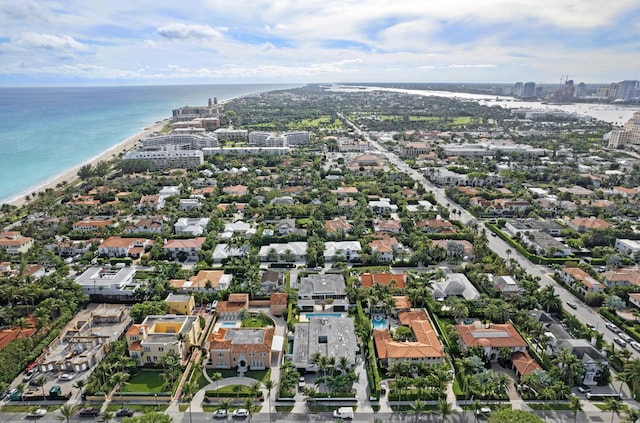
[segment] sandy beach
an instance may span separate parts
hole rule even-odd
[[[77,173],[82,166],[89,164],[94,165],[101,161],[109,161],[119,154],[136,148],[139,140],[154,132],[159,132],[170,119],[167,118],[146,128],[141,132],[130,137],[121,142],[88,161],[71,169],[60,175],[47,181],[30,192],[7,203],[21,208],[32,200],[27,200],[27,197],[31,198],[33,194],[50,188],[54,189],[64,182],[70,183],[78,179]]]

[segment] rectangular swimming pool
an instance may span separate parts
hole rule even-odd
[[[371,323],[374,330],[384,330],[388,328],[386,319],[371,319]]]
[[[238,322],[234,322],[236,321],[232,322],[222,322],[221,327],[224,328],[233,328],[237,327]]]
[[[320,318],[324,317],[327,318],[331,318],[342,317],[342,313],[307,313],[306,316],[307,319],[314,318]]]

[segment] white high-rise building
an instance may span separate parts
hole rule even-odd
[[[640,145],[640,112],[636,112],[630,120],[625,125],[623,129],[617,130],[613,130],[608,145],[609,148],[618,148],[625,145]]]
[[[204,163],[203,150],[180,149],[175,145],[169,144],[150,149],[140,149],[129,152],[124,155],[123,160],[138,160],[152,163],[154,169],[180,168],[189,169],[193,169]]]

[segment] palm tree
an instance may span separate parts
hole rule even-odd
[[[626,406],[624,411],[625,415],[624,422],[629,423],[637,423],[640,419],[640,409],[628,407],[627,408]]]
[[[231,405],[230,401],[225,399],[224,399],[219,402],[218,408],[223,410],[228,411]]]
[[[415,418],[416,422],[420,419],[421,415],[428,411],[425,403],[424,402],[420,400],[416,400],[410,407],[411,407],[410,413],[415,415],[416,417]]]
[[[211,381],[216,383],[216,393],[218,398],[219,398],[218,385],[218,381],[222,379],[223,378],[221,373],[220,372],[216,372],[210,377]]]
[[[272,390],[275,386],[275,383],[270,379],[269,379],[264,382],[264,387],[267,391],[267,395],[269,411],[269,422],[271,423],[271,411],[272,413],[270,399]]]
[[[237,398],[239,398],[239,395],[243,388],[243,385],[239,385],[237,384],[232,386],[232,392],[237,394]]]
[[[569,408],[573,413],[574,419],[574,423],[577,421],[577,415],[578,411],[581,411],[582,409],[581,399],[577,396],[570,396],[569,399]]]
[[[101,422],[108,423],[115,418],[115,413],[107,410],[108,411],[104,411],[100,420]]]
[[[559,366],[562,377],[562,379],[567,385],[573,386],[577,377],[584,371],[584,367],[581,361],[572,353],[568,349],[564,348],[556,353],[553,363]]]
[[[192,411],[191,404],[194,394],[199,391],[199,387],[195,381],[188,381],[183,384],[181,393],[183,398],[189,402],[189,415],[190,423],[192,420]]]
[[[122,389],[127,383],[128,378],[129,379],[130,375],[126,373],[120,372],[116,372],[118,373],[113,374],[110,379],[111,381],[114,385],[114,389],[116,389],[117,387],[120,396],[120,400],[122,405],[124,405],[122,395]]]
[[[244,402],[244,407],[248,410],[249,414],[249,421],[251,421],[253,410],[254,403],[252,398],[246,398]]]
[[[42,394],[43,398],[43,400],[47,398],[46,397],[44,387],[48,380],[46,376],[42,375],[36,379],[35,382],[37,386],[41,387]]]
[[[612,411],[611,419],[611,423],[613,423],[613,420],[615,415],[619,416],[621,411],[625,408],[622,402],[614,398],[609,397],[605,399],[606,406],[604,407],[608,410]]]
[[[87,384],[87,380],[85,379],[78,379],[73,385],[74,388],[78,389],[77,395],[81,395],[83,390],[86,386]]]
[[[408,387],[409,383],[409,379],[406,377],[400,377],[395,380],[395,389],[397,390],[398,400],[398,412],[400,412],[400,407],[401,397],[402,391]]]
[[[59,409],[61,416],[57,416],[59,420],[64,420],[68,423],[69,423],[76,413],[81,407],[80,405],[76,404],[72,405],[68,404],[63,404]]]
[[[445,400],[447,399],[439,399],[438,402],[438,408],[436,412],[438,414],[442,417],[442,422],[448,422],[449,420],[449,416],[456,414],[457,414],[457,411],[453,408],[452,404],[447,401]]]

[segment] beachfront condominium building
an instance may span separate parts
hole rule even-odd
[[[155,148],[167,145],[172,145],[181,146],[182,149],[199,150],[203,148],[215,147],[219,146],[218,138],[212,134],[186,133],[183,131],[176,131],[175,133],[167,134],[154,134],[141,140],[141,145],[142,149],[148,149]],[[188,149],[184,147],[188,145]]]
[[[248,130],[242,130],[230,128],[217,128],[214,132],[218,139],[222,140],[241,141],[246,141],[248,138]]]
[[[640,112],[635,112],[631,119],[628,121],[622,129],[612,130],[608,145],[609,148],[618,148],[627,145],[640,145]]]
[[[134,160],[148,162],[154,170],[173,168],[193,169],[204,163],[204,156],[202,150],[188,150],[180,149],[175,145],[171,144],[157,147],[153,149],[141,149],[132,151],[125,154],[123,158],[126,161]]]
[[[130,357],[136,360],[139,366],[146,364],[158,364],[164,355],[170,352],[175,353],[183,362],[193,347],[199,347],[198,340],[202,332],[199,316],[167,315],[148,315],[141,324],[133,324],[126,333],[126,339]]]
[[[294,131],[288,132],[283,134],[287,146],[294,146],[306,144],[310,143],[310,133],[307,131]]]
[[[224,109],[223,104],[218,103],[216,98],[208,100],[208,104],[205,106],[185,106],[172,111],[173,118],[171,119],[175,122],[182,121],[188,121],[199,118],[205,118],[218,117]]]

